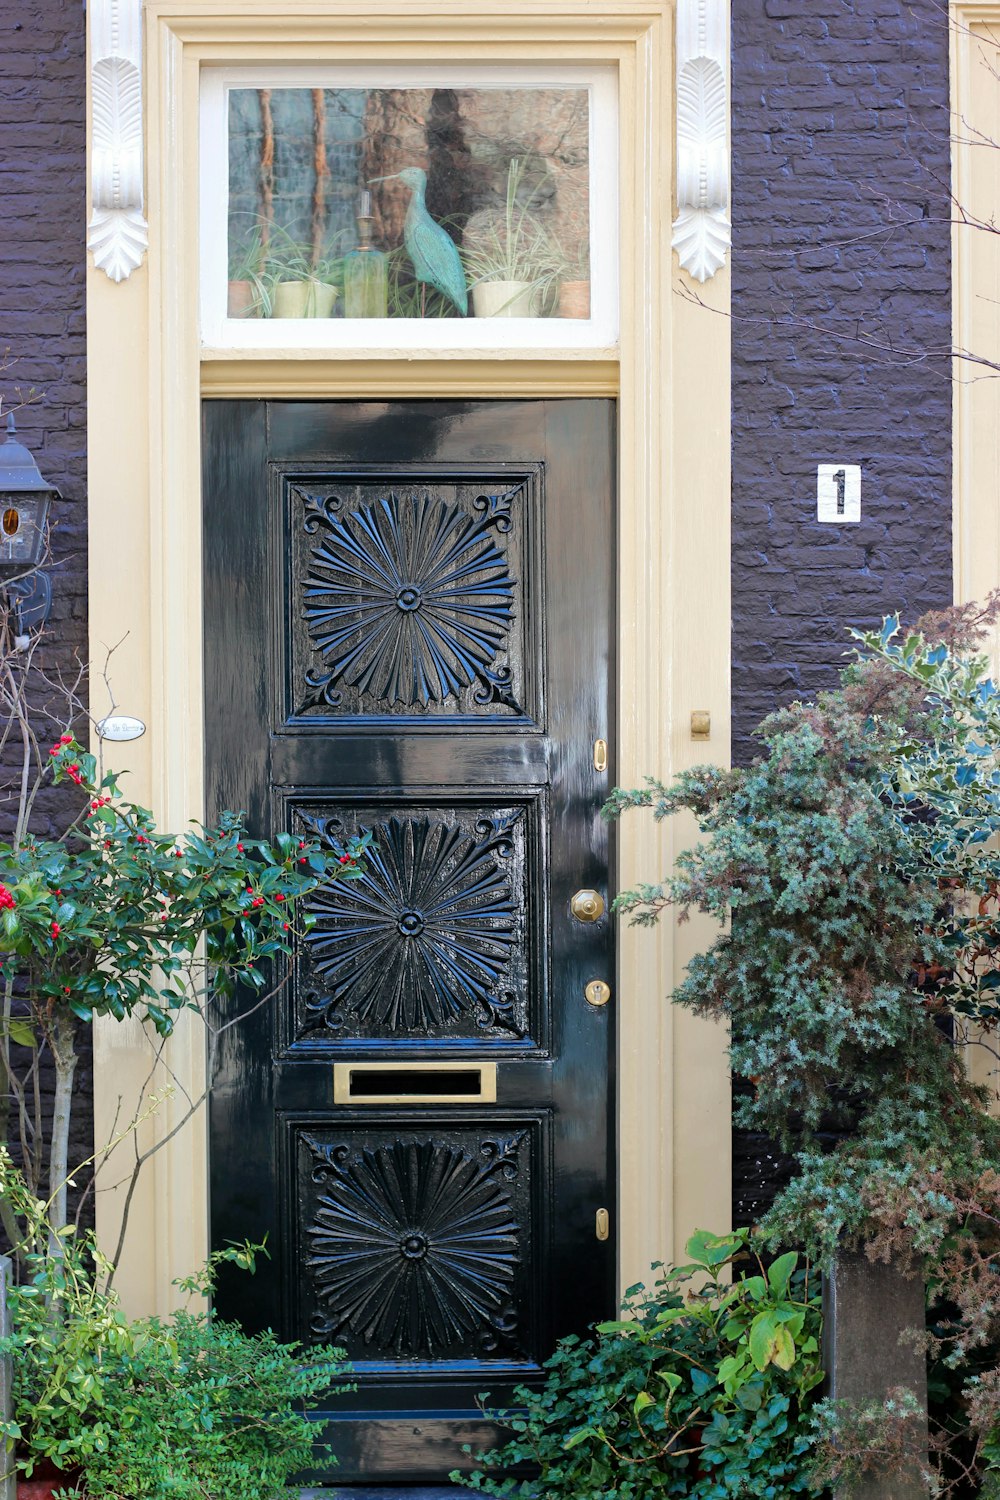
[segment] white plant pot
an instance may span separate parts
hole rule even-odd
[[[336,288],[324,283],[309,281],[285,281],[275,284],[272,300],[272,317],[284,318],[330,317],[338,294]]]
[[[498,280],[480,282],[472,287],[473,309],[476,317],[528,318],[538,316],[538,289],[531,283]]]

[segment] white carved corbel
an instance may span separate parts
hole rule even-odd
[[[143,209],[142,31],[142,0],[88,0],[91,47],[92,143],[91,171],[92,209],[87,241],[96,265],[117,283],[127,278],[140,264],[149,241]]]
[[[732,239],[729,212],[728,88],[727,84],[728,0],[677,0],[676,41],[676,192],[678,213],[673,226],[673,247],[677,250],[681,266],[702,283],[723,266]]]

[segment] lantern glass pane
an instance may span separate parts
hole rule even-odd
[[[44,544],[44,531],[49,496],[29,493],[0,493],[0,567],[28,566],[40,560]]]

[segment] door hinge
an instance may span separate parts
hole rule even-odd
[[[607,1208],[599,1208],[596,1213],[595,1220],[595,1230],[596,1238],[600,1241],[608,1241],[610,1234],[610,1217]]]

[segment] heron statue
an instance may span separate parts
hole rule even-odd
[[[468,315],[468,288],[458,249],[444,228],[431,217],[425,202],[427,174],[422,168],[407,167],[397,173],[371,179],[372,182],[399,180],[410,189],[411,194],[404,222],[403,234],[404,244],[417,280],[421,285],[421,317],[425,313],[426,286],[430,285],[451,301],[461,315]]]

